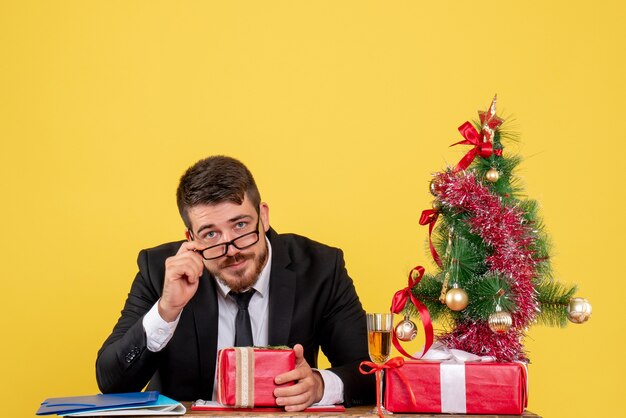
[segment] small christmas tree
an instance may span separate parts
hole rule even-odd
[[[512,173],[522,158],[504,154],[502,140],[515,139],[501,131],[503,120],[496,115],[496,97],[488,110],[479,114],[479,121],[465,123],[458,129],[465,139],[453,145],[472,145],[471,149],[454,168],[435,174],[429,188],[435,197],[432,209],[423,211],[420,223],[429,226],[431,255],[439,268],[434,274],[425,274],[421,281],[411,289],[413,296],[427,307],[433,320],[439,320],[447,330],[437,339],[445,346],[470,352],[474,354],[493,356],[499,361],[528,361],[522,343],[526,329],[535,322],[553,326],[564,326],[568,320],[579,323],[586,321],[591,313],[591,306],[585,299],[573,298],[576,288],[555,282],[551,274],[548,238],[538,217],[536,201],[523,199],[520,195],[521,187]],[[418,313],[414,303],[406,303],[403,313],[407,316],[414,316]]]

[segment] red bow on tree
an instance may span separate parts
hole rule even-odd
[[[466,169],[472,162],[477,154],[484,158],[488,158],[494,153],[493,146],[493,138],[495,131],[504,121],[496,115],[496,108],[497,94],[493,100],[491,105],[488,111],[484,111],[479,112],[481,124],[481,130],[480,134],[470,122],[466,122],[457,129],[465,139],[450,146],[461,145],[473,145],[473,147],[459,162],[455,167],[454,172]],[[500,156],[502,151],[496,149],[495,154]]]
[[[419,283],[424,273],[424,268],[420,265],[411,270],[408,277],[408,286],[396,292],[392,300],[392,304],[390,309],[391,313],[397,314],[401,312],[409,299],[417,309],[424,327],[425,335],[425,343],[423,351],[420,358],[429,350],[433,342],[433,331],[432,322],[428,310],[425,305],[416,298],[410,290]],[[410,358],[417,359],[406,352],[402,347],[396,336],[395,332],[392,332],[392,337],[393,343],[397,350],[405,356]]]
[[[427,209],[422,212],[419,222],[420,225],[429,225],[429,245],[432,257],[436,263],[441,269],[442,263],[441,259],[434,246],[432,242],[432,232],[433,230],[439,215],[438,211],[434,209]]]

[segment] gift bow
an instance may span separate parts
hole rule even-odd
[[[428,310],[424,304],[415,297],[411,291],[412,288],[417,285],[423,276],[425,269],[421,266],[417,266],[410,271],[408,278],[408,283],[407,287],[396,292],[392,300],[390,311],[395,314],[401,313],[409,298],[418,311],[425,331],[425,343],[422,357],[429,349],[433,342],[433,328],[431,319]],[[393,343],[396,349],[405,356],[415,359],[419,359],[421,357],[413,357],[404,350],[396,336],[395,332],[392,332],[392,337]]]
[[[359,371],[363,374],[371,374],[384,369],[396,368],[400,367],[404,365],[405,361],[403,357],[395,357],[382,364],[378,364],[370,361],[362,361],[359,366]],[[362,367],[366,366],[370,368],[370,370],[366,370]]]
[[[461,145],[472,145],[474,146],[459,162],[453,171],[455,172],[466,169],[472,162],[477,154],[484,158],[489,158],[493,153],[493,144],[489,141],[482,141],[479,133],[470,122],[467,121],[458,128],[459,131],[465,139],[450,146]]]
[[[442,263],[441,259],[434,246],[432,242],[432,232],[433,230],[439,215],[438,211],[434,209],[427,209],[422,212],[419,222],[420,225],[429,225],[429,245],[432,257],[436,263],[441,269]]]
[[[404,365],[404,358],[400,357],[395,357],[382,364],[378,364],[368,361],[364,361],[360,363],[359,370],[361,373],[366,375],[376,373],[376,403],[379,417],[382,418],[384,417],[381,406],[382,404],[381,400],[382,398],[380,379],[381,379],[381,371],[385,369],[398,368]],[[398,375],[409,392],[412,404],[416,405],[416,399],[409,382],[405,375],[398,369]],[[362,367],[366,366],[370,368],[369,372]]]
[[[446,363],[457,363],[480,362],[495,362],[496,358],[492,356],[480,356],[462,350],[445,347],[442,343],[437,342],[432,345],[429,351],[425,354],[421,352],[415,354],[423,360],[436,361]]]

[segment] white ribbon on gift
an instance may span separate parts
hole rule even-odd
[[[413,356],[424,360],[441,362],[440,369],[441,413],[466,413],[466,392],[465,363],[470,362],[494,362],[496,357],[490,356],[480,356],[461,350],[448,348],[436,341],[423,357],[421,355],[423,350]]]
[[[480,356],[461,350],[448,348],[439,342],[435,342],[424,356],[421,357],[422,360],[436,361],[448,363],[484,362],[494,362],[496,359],[492,356]],[[418,352],[413,356],[419,358],[422,354],[422,352]]]

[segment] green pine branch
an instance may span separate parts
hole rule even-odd
[[[487,320],[490,314],[496,312],[496,305],[499,303],[503,311],[514,312],[516,308],[515,304],[512,300],[510,293],[510,288],[507,282],[503,276],[494,272],[489,272],[480,277],[476,277],[467,283],[465,290],[468,293],[469,301],[468,307],[462,313],[469,318]]]
[[[551,280],[544,280],[535,286],[538,294],[537,299],[539,303],[540,312],[537,317],[537,322],[541,324],[556,327],[564,327],[567,323],[568,319],[567,310],[570,300],[574,295],[577,289],[576,285],[567,285]]]
[[[449,320],[449,315],[450,313],[446,305],[441,303],[439,299],[443,281],[442,275],[435,275],[425,274],[421,281],[412,290],[413,295],[426,306],[433,321],[444,321]],[[406,315],[413,317],[418,317],[418,311],[410,301],[408,302],[403,313]]]

